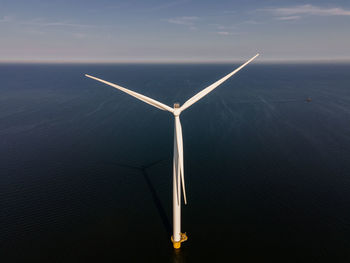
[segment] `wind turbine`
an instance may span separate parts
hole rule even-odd
[[[257,54],[233,71],[201,91],[189,99],[180,107],[179,103],[175,103],[173,108],[155,100],[107,81],[85,74],[86,77],[99,81],[122,91],[144,102],[162,110],[171,112],[174,116],[175,120],[174,135],[173,173],[173,234],[171,238],[174,248],[178,249],[181,247],[181,243],[187,240],[187,236],[186,233],[181,233],[181,187],[183,192],[184,203],[187,204],[186,191],[185,192],[184,173],[183,144],[182,129],[179,116],[186,109],[209,93],[240,70],[256,58],[260,54]]]

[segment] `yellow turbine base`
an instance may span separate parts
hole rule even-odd
[[[181,243],[187,241],[188,238],[186,233],[180,233],[181,237],[180,241],[175,241],[173,240],[173,236],[171,236],[171,240],[173,244],[173,246],[175,249],[179,249],[181,247]]]

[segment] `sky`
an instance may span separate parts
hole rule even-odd
[[[248,59],[257,53],[261,54],[259,61],[277,61],[281,62],[296,61],[350,61],[350,0],[307,1],[275,0],[197,0],[146,0],[130,0],[126,1],[108,0],[25,0],[0,0],[0,62],[115,62],[119,63],[148,62],[228,62]]]

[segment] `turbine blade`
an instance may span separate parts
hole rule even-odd
[[[179,117],[177,117],[176,119],[175,117],[176,126],[177,143],[178,153],[179,164],[178,162],[179,168],[179,176],[181,179],[182,188],[183,192],[184,199],[184,203],[187,204],[186,192],[185,188],[184,173],[184,167],[183,148],[183,140],[181,123]]]
[[[178,162],[179,161],[178,154],[177,140],[176,131],[176,122],[175,120],[174,133],[174,146],[173,163],[173,174],[175,187],[176,189],[177,203],[179,206],[180,200],[179,184],[178,177],[179,179],[178,173],[179,169]]]
[[[87,74],[85,74],[85,76],[90,78],[101,82],[120,90],[142,101],[155,107],[159,109],[164,110],[171,112],[175,111],[170,107],[164,104],[153,99],[138,93],[127,89],[118,85],[112,83],[98,78],[92,76]]]
[[[199,100],[209,93],[232,76],[248,64],[256,58],[260,54],[256,54],[255,56],[250,59],[242,65],[224,77],[220,79],[206,88],[201,91],[192,97],[188,100],[180,107],[180,111],[182,111],[186,109]]]

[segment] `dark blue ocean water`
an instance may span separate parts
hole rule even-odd
[[[111,81],[156,99],[171,106],[175,102],[183,103],[194,94],[234,69],[238,65],[1,65],[0,70],[0,262],[85,262],[90,259],[99,262],[245,262],[350,262],[350,65],[272,65],[251,64],[181,115],[184,136],[185,172],[189,204],[183,208],[183,231],[187,232],[189,239],[178,254],[174,252],[170,240],[171,224],[173,117],[168,113],[152,107],[108,86],[84,77],[86,73]]]

